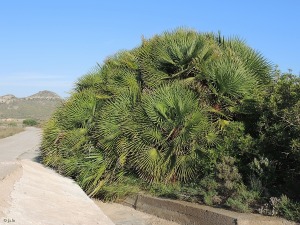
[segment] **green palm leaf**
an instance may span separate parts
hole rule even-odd
[[[134,164],[138,171],[138,173],[142,178],[151,182],[156,181],[163,181],[168,182],[174,180],[179,180],[186,181],[195,176],[201,169],[201,165],[199,165],[197,155],[195,152],[199,144],[203,147],[207,145],[206,134],[212,130],[206,114],[199,106],[195,94],[178,83],[170,85],[164,85],[150,94],[144,94],[142,97],[142,104],[134,112],[136,122],[134,132],[136,137],[132,140],[133,144],[130,147],[131,153],[129,158]]]
[[[148,41],[144,42],[138,58],[142,73],[142,78],[146,85],[150,87],[154,87],[165,82],[165,80],[179,79],[183,79],[188,77],[192,77],[200,71],[203,63],[212,55],[212,50],[209,43],[204,36],[199,35],[198,33],[190,30],[183,29],[179,29],[172,32],[165,32],[162,36],[158,37],[157,36]]]

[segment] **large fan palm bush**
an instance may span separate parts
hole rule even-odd
[[[147,182],[185,182],[194,181],[210,171],[220,154],[217,147],[221,142],[222,130],[229,120],[233,121],[238,105],[248,98],[252,98],[257,90],[269,81],[270,65],[262,56],[238,39],[226,39],[214,34],[205,34],[186,29],[179,29],[148,39],[143,39],[141,46],[129,51],[122,51],[106,59],[103,64],[96,67],[89,73],[78,80],[70,98],[54,114],[45,127],[42,146],[42,156],[45,163],[76,179],[79,184],[91,195],[99,194],[103,187],[120,181],[124,175],[132,174]]]

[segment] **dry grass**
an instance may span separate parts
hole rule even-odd
[[[20,132],[24,131],[24,128],[22,127],[0,127],[0,139],[3,138],[10,136],[11,136]]]
[[[22,124],[22,120],[16,120],[10,119],[8,120],[0,120],[0,139],[3,138],[11,136],[20,132],[24,131],[23,125]]]

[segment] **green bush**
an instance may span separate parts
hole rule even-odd
[[[241,186],[237,193],[231,197],[228,198],[225,204],[227,206],[236,211],[241,212],[252,212],[253,210],[251,207],[259,200],[260,196],[260,195],[258,192],[252,191],[247,190],[245,186]]]
[[[216,171],[212,175],[208,176],[200,181],[200,185],[202,188],[201,194],[203,199],[203,202],[208,205],[213,205],[226,206],[234,210],[241,212],[251,212],[251,205],[259,199],[259,193],[255,191],[249,191],[242,181],[241,176],[236,166],[234,165],[235,161],[233,157],[224,156],[220,162],[216,166]]]
[[[170,184],[157,183],[153,183],[149,188],[145,187],[145,191],[146,190],[150,193],[156,196],[161,197],[173,199],[180,199],[181,188],[180,184],[176,183]]]
[[[294,220],[292,221],[300,222],[300,203],[291,200],[285,195],[283,195],[279,198],[275,197],[271,197],[268,202],[261,206],[259,210],[259,213],[270,216],[280,216],[285,218],[289,220]]]
[[[250,169],[254,175],[264,181],[263,185],[267,188],[271,196],[279,196],[283,193],[293,198],[299,196],[300,192],[299,186],[300,184],[300,150],[299,146],[300,140],[299,136],[300,130],[300,78],[291,74],[281,74],[280,71],[275,71],[275,75],[274,82],[269,85],[264,96],[256,107],[256,121],[248,124],[249,121],[245,120],[246,127],[252,127],[251,135],[255,137],[255,146],[256,150],[255,155],[252,159],[251,167]]]
[[[282,195],[279,202],[278,207],[279,215],[280,215],[289,220],[300,222],[300,203],[291,201],[287,196],[283,195]]]
[[[91,196],[97,196],[107,200],[115,199],[139,190],[147,191],[156,195],[205,203],[211,205],[226,206],[238,211],[251,211],[254,204],[259,204],[270,197],[287,193],[293,200],[299,193],[300,156],[299,152],[300,114],[300,79],[292,75],[272,76],[271,66],[262,55],[237,38],[227,39],[213,33],[201,33],[186,29],[177,29],[142,41],[141,45],[134,49],[120,52],[106,59],[103,64],[78,80],[70,98],[60,106],[45,126],[41,150],[43,162],[67,176],[74,178],[81,187]],[[281,214],[291,218],[298,218],[289,213],[297,208],[297,203],[282,201]]]
[[[116,182],[110,183],[108,183],[101,188],[95,197],[101,198],[104,201],[112,201],[121,200],[128,196],[136,194],[140,191],[139,181],[138,183],[133,177],[128,176],[123,178],[123,179]]]
[[[28,126],[34,126],[38,125],[38,122],[34,119],[27,119],[23,120],[23,125]]]

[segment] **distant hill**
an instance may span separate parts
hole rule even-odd
[[[25,98],[27,100],[37,99],[52,100],[61,100],[61,97],[55,93],[50,91],[41,91],[37,93]]]
[[[44,120],[48,119],[57,107],[62,104],[63,100],[60,96],[53,92],[49,91],[42,91],[24,98],[18,98],[13,95],[9,94],[9,95],[0,96],[0,119],[14,118],[15,119],[22,119],[31,118],[40,120]]]

